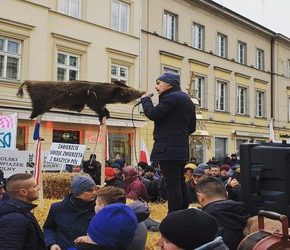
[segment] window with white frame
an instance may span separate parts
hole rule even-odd
[[[81,14],[82,0],[59,0],[59,12],[64,14],[70,16],[77,18],[81,18]]]
[[[193,34],[192,40],[193,44],[192,45],[194,48],[202,50],[204,49],[204,26],[203,26],[199,24],[193,23],[192,30],[192,36]]]
[[[172,67],[166,65],[162,65],[162,73],[172,73],[180,75],[180,69]]]
[[[21,52],[21,42],[17,40],[1,37],[0,38],[0,79],[19,80],[20,80],[20,72]]]
[[[227,83],[223,81],[218,80],[216,86],[216,110],[221,111],[227,111]]]
[[[71,54],[62,52],[58,52],[57,55],[57,80],[60,81],[64,81],[79,80],[80,68],[80,57],[76,55]]]
[[[111,82],[114,83],[115,81],[119,81],[123,83],[128,85],[129,75],[129,68],[125,66],[114,64],[112,64],[111,67]]]
[[[244,115],[246,115],[247,101],[247,88],[238,86],[237,91],[237,114]]]
[[[226,138],[219,137],[215,137],[215,156],[218,161],[222,162],[222,161],[224,158],[227,152],[227,147],[228,139]]]
[[[257,90],[256,93],[256,117],[265,117],[265,92],[263,91]]]
[[[177,40],[177,15],[174,14],[166,11],[164,13],[164,36],[169,39],[174,41]]]
[[[205,77],[200,76],[196,76],[195,79],[195,89],[196,97],[198,98],[200,107],[203,108],[205,108]]]
[[[116,0],[114,0],[112,6],[112,28],[118,31],[126,33],[129,33],[130,9],[130,4],[127,3],[122,1]]]
[[[264,70],[264,51],[261,49],[257,49],[256,54],[256,68],[260,70]]]
[[[218,56],[226,58],[227,56],[227,36],[223,34],[219,33],[217,35],[217,54]]]
[[[246,43],[239,41],[238,44],[238,62],[242,64],[246,64],[247,47]]]

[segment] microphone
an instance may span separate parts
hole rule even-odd
[[[150,93],[149,92],[148,97],[153,97],[154,95],[154,93]],[[141,104],[141,100],[136,104],[133,106],[135,107]]]

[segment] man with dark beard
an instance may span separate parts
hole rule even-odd
[[[155,88],[159,96],[159,103],[154,107],[151,99],[152,93],[145,93],[141,98],[142,106],[146,116],[151,120],[154,121],[154,143],[151,155],[151,161],[158,161],[163,176],[168,199],[168,212],[170,213],[174,211],[180,210],[188,207],[187,195],[184,174],[184,167],[189,158],[189,141],[188,136],[196,130],[196,121],[195,108],[193,103],[188,95],[181,91],[180,82],[180,76],[172,73],[166,73],[157,78]]]

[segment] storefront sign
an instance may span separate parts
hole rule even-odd
[[[63,165],[67,164],[72,165],[80,165],[82,161],[86,147],[86,145],[78,144],[57,143],[52,143],[52,144],[48,153],[47,159],[46,162],[58,163]]]

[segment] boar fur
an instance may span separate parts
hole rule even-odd
[[[17,92],[17,96],[23,98],[23,87],[25,84],[32,102],[32,111],[30,118],[32,119],[48,111],[53,108],[56,108],[81,112],[86,105],[98,114],[100,122],[102,123],[103,116],[109,118],[109,112],[105,106],[106,104],[121,103],[128,103],[142,96],[146,92],[137,90],[118,81],[113,84],[109,83],[93,82],[76,80],[76,81],[57,82],[49,81],[26,81],[21,84]]]

